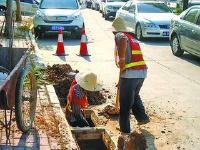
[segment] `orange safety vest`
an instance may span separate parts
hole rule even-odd
[[[134,41],[134,39],[132,35],[128,33],[124,32],[123,32],[128,38],[129,44],[130,42],[131,54],[131,60],[130,62],[125,64],[125,68],[123,69],[131,69],[129,68],[137,70],[147,69],[147,65],[146,65],[144,60],[143,57],[142,51],[141,51],[139,43],[136,41]],[[115,49],[115,53],[114,51],[115,58],[115,62],[118,68],[119,66],[118,64],[119,60],[118,51],[117,44],[117,40],[115,37],[115,44],[116,42]]]
[[[88,103],[87,98],[85,95],[83,98],[77,98],[75,97],[75,93],[74,88],[76,84],[77,84],[75,80],[71,83],[71,84],[69,92],[67,97],[70,104],[73,103],[77,105],[81,106],[82,110],[83,109],[87,108]]]

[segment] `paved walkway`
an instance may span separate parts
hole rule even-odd
[[[62,149],[62,145],[59,141],[59,137],[60,137],[58,130],[56,128],[58,123],[53,119],[52,119],[50,115],[52,112],[52,108],[47,99],[48,99],[46,94],[44,86],[43,88],[38,90],[38,100],[36,114],[33,130],[32,128],[31,132],[25,134],[18,130],[17,126],[15,121],[12,122],[11,131],[10,137],[9,140],[6,140],[6,134],[5,129],[1,125],[0,130],[0,149],[12,149],[17,150],[32,149],[36,150],[38,149],[42,150],[57,149]],[[1,116],[1,120],[3,121],[4,114],[2,110],[0,114]],[[15,118],[14,114],[12,118]]]
[[[29,133],[23,133],[18,130],[15,120],[15,115],[13,112],[11,130],[9,139],[7,141],[5,128],[0,124],[0,149],[7,150],[13,149],[16,150],[46,150],[55,149],[76,150],[77,147],[73,138],[72,137],[70,129],[68,124],[64,116],[60,107],[59,102],[53,103],[52,102],[48,93],[45,86],[38,89],[38,93],[36,115],[34,123],[33,128]],[[13,47],[21,47],[25,48],[29,46],[30,42],[25,39],[15,39]],[[0,120],[4,122],[4,111],[0,109]],[[4,39],[0,39],[1,45],[6,46]],[[54,94],[56,93],[53,91],[51,92]]]

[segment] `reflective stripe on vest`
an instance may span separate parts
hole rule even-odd
[[[130,68],[136,66],[138,66],[145,65],[145,61],[139,61],[135,62],[129,63],[125,65],[125,69]]]
[[[132,54],[142,54],[141,50],[132,50]]]

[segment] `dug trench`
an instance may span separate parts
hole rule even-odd
[[[139,150],[146,150],[147,144],[143,134],[139,131],[134,132],[123,140],[119,140],[113,139],[113,137],[117,138],[120,132],[116,129],[117,121],[119,116],[113,115],[109,115],[113,107],[107,104],[103,109],[96,109],[96,107],[91,107],[92,106],[100,106],[105,103],[109,99],[112,97],[109,91],[110,90],[102,89],[102,91],[96,92],[87,93],[88,102],[89,104],[89,108],[93,109],[86,109],[85,114],[86,118],[90,125],[90,127],[82,127],[84,128],[76,127],[71,127],[72,134],[80,150],[113,150],[117,148],[115,147],[125,146],[127,150],[137,150],[139,147]],[[75,78],[75,74],[79,72],[78,70],[73,70],[69,64],[56,64],[52,66],[48,66],[45,70],[45,79],[52,84],[54,88],[62,109],[65,114],[65,107],[67,103],[67,96],[72,82]],[[107,119],[106,120],[102,119],[102,116]]]
[[[85,114],[86,118],[90,125],[90,127],[85,127],[81,128],[71,127],[72,134],[80,150],[114,150],[116,147],[110,136],[107,131],[106,128],[102,127],[102,122],[99,118],[97,114],[91,109],[86,109]],[[67,103],[67,97],[69,90],[71,84],[75,77],[74,75],[80,71],[76,70],[73,70],[70,65],[66,64],[60,65],[61,64],[57,64],[52,66],[48,66],[45,70],[45,80],[46,80],[52,84],[54,88],[62,109],[65,114],[65,107]],[[89,106],[96,105],[100,105],[106,102],[107,99],[111,96],[108,90],[103,89],[102,91],[98,92],[92,92],[87,95]]]

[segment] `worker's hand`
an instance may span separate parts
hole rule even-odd
[[[124,70],[125,66],[125,59],[120,59],[118,63],[120,69],[121,70],[119,71]]]

